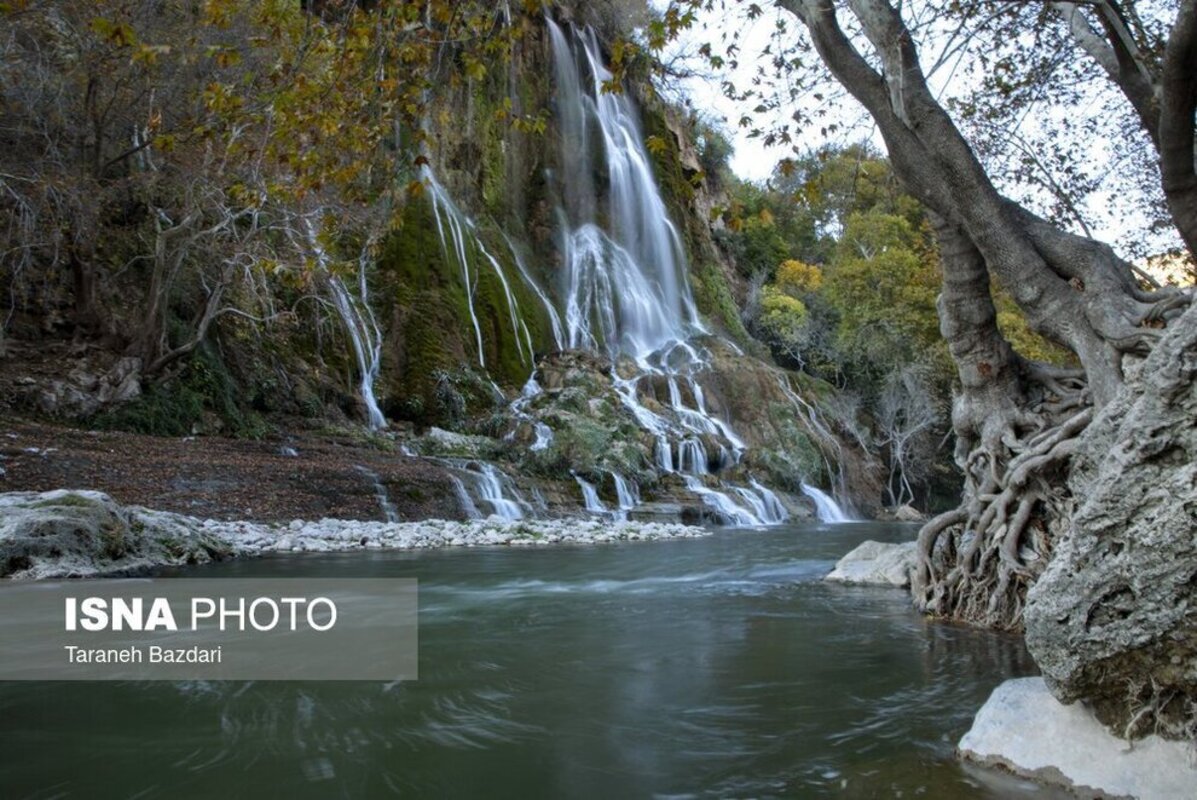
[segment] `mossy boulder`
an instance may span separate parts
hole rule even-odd
[[[182,518],[174,515],[120,506],[109,496],[99,492],[58,490],[44,493],[19,493],[0,495],[0,577],[38,578],[55,577],[84,577],[108,573],[129,573],[167,564],[199,564],[230,557],[236,552],[233,544],[181,522]]]

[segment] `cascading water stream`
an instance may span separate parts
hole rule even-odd
[[[476,293],[481,274],[478,269],[471,269],[473,252],[491,269],[501,284],[506,302],[513,335],[521,363],[528,364],[533,354],[533,346],[528,328],[522,320],[518,304],[504,270],[479,237],[474,222],[458,208],[430,168],[423,167],[423,178],[431,199],[439,238],[445,255],[454,259],[462,271],[462,277],[466,292],[467,305],[476,339],[479,367],[486,368],[482,333],[475,306]],[[534,288],[548,307],[552,306],[526,273],[518,256],[513,249],[517,264],[525,280]],[[549,318],[556,318],[554,309]]]
[[[354,468],[370,482],[386,522],[394,523],[399,521],[400,517],[397,508],[390,499],[386,488],[379,475],[365,466],[358,465]]]
[[[853,521],[840,507],[832,497],[815,487],[802,483],[802,490],[815,504],[818,518],[822,523],[841,523]]]
[[[618,510],[616,514],[617,519],[626,520],[629,512],[635,509],[641,502],[638,484],[629,481],[618,473],[612,473],[612,477],[615,484],[618,501]]]
[[[450,474],[449,476],[454,486],[457,498],[463,512],[468,519],[482,519],[482,514],[478,509],[461,479],[455,475]]]
[[[428,461],[442,467],[448,471],[462,512],[470,519],[482,519],[488,512],[508,521],[522,520],[528,513],[535,516],[533,508],[520,494],[513,481],[493,464],[481,461],[451,458],[427,457]]]
[[[575,474],[574,478],[582,491],[585,510],[591,513],[606,515],[609,509],[602,502],[598,495],[596,487]]]
[[[569,347],[625,353],[638,359],[703,331],[686,279],[685,252],[656,184],[634,106],[626,94],[602,91],[613,75],[604,67],[594,31],[573,31],[569,39],[559,25],[548,20],[554,55],[561,140],[563,205],[558,211],[562,222],[566,340]],[[609,231],[598,226],[600,201],[590,176],[595,171],[593,142],[600,144],[609,189],[606,203]]]
[[[367,248],[363,248],[358,264],[358,297],[354,298],[339,277],[332,270],[327,252],[321,244],[311,218],[304,218],[307,246],[321,270],[326,275],[333,304],[349,336],[360,376],[360,391],[367,414],[367,423],[372,430],[386,428],[386,421],[375,397],[374,386],[380,370],[381,358],[382,334],[369,304],[367,277]]]

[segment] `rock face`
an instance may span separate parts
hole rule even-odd
[[[235,551],[226,541],[177,515],[121,506],[101,492],[59,490],[45,493],[13,493],[0,495],[0,577],[19,575],[27,577],[83,577],[105,573],[132,571],[156,565],[199,564],[232,556]]]
[[[1127,388],[1099,414],[1086,432],[1069,485],[1077,503],[1068,537],[1059,543],[1048,568],[1029,593],[1025,613],[1027,644],[1055,696],[1067,703],[1083,698],[1116,734],[1136,736],[1154,732],[1191,739],[1197,736],[1197,391],[1197,310],[1195,306],[1172,324],[1149,358],[1128,376]]]
[[[902,588],[910,586],[910,576],[917,563],[917,542],[890,544],[870,540],[863,543],[843,557],[836,565],[835,569],[824,578],[828,581],[856,584],[884,585]]]
[[[716,336],[692,341],[710,360],[708,368],[694,372],[694,383],[661,375],[642,375],[631,359],[623,358],[614,367],[623,380],[637,379],[636,398],[643,409],[683,432],[690,424],[688,438],[700,443],[709,461],[702,467],[732,485],[747,486],[753,478],[775,490],[792,517],[810,517],[810,509],[800,494],[803,481],[818,485],[839,484],[841,469],[847,495],[867,513],[881,490],[876,482],[877,466],[820,407],[831,387],[810,381],[792,388],[783,372],[759,360],[747,357]],[[639,419],[612,379],[612,362],[589,354],[570,351],[543,357],[536,366],[540,392],[526,397],[505,416],[511,435],[503,440],[512,447],[524,473],[546,479],[576,473],[601,486],[605,476],[615,472],[639,484],[646,500],[694,506],[700,515],[704,509],[679,473],[665,473],[657,467],[658,439]],[[690,420],[701,405],[712,418],[727,421],[746,447],[739,461],[732,462],[726,440],[717,435],[700,433]],[[538,423],[552,434],[543,448],[532,449]]]
[[[1197,796],[1197,769],[1191,756],[1191,746],[1151,736],[1129,748],[1126,742],[1109,734],[1082,704],[1066,706],[1056,701],[1040,678],[1022,678],[1001,683],[978,713],[971,729],[961,740],[957,749],[963,758],[991,766],[1001,766],[1023,776],[1069,787],[1083,796],[1132,797],[1142,800],[1186,800]]]

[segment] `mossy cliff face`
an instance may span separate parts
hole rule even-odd
[[[574,474],[596,485],[604,499],[613,500],[615,473],[637,483],[646,501],[696,503],[679,477],[656,469],[656,437],[641,425],[611,382],[613,372],[628,379],[636,369],[594,354],[559,351],[544,299],[562,308],[561,238],[557,216],[563,181],[580,177],[563,175],[553,87],[554,64],[550,38],[544,21],[524,20],[525,30],[509,58],[480,77],[447,78],[431,108],[427,160],[437,183],[409,201],[400,224],[387,239],[373,274],[373,303],[386,332],[378,394],[390,418],[492,437],[486,449],[516,480],[530,480],[550,501],[579,505]],[[688,117],[659,100],[633,69],[625,87],[639,108],[658,186],[685,248],[694,298],[711,335],[699,343],[709,354],[710,368],[697,374],[709,411],[727,421],[748,447],[738,465],[722,464],[720,478],[742,484],[754,479],[798,496],[802,482],[841,488],[865,510],[880,493],[871,461],[850,447],[851,437],[820,413],[821,401],[834,390],[779,371],[740,323],[738,273],[711,236],[711,210],[718,204],[702,173]],[[640,381],[639,399],[654,414],[673,416],[666,379]],[[598,221],[606,219],[604,160],[596,152],[589,181],[599,190]],[[534,371],[544,392],[514,407],[508,406]],[[552,431],[552,444],[534,451],[538,423]],[[452,456],[441,443],[428,443],[437,456]],[[516,118],[543,121],[543,126],[512,125]],[[712,436],[706,451],[718,454],[720,443]],[[460,225],[461,245],[455,244],[451,224]],[[696,398],[682,398],[691,409]]]
[[[431,108],[429,161],[436,178],[470,221],[464,239],[473,290],[473,304],[483,342],[481,358],[470,312],[469,289],[444,216],[440,221],[451,247],[444,248],[432,199],[427,192],[410,203],[397,230],[391,235],[378,262],[373,299],[387,330],[380,394],[387,413],[421,423],[450,424],[436,402],[436,385],[441,372],[468,368],[487,375],[505,389],[517,389],[531,373],[534,359],[558,349],[543,300],[522,276],[526,273],[560,308],[561,257],[555,210],[559,205],[559,151],[560,135],[554,117],[553,55],[543,21],[523,19],[526,29],[506,62],[498,63],[482,77],[449,76]],[[655,174],[672,218],[679,223],[690,264],[690,280],[699,310],[714,328],[754,351],[758,348],[743,329],[729,276],[734,274],[715,246],[700,207],[701,181],[681,116],[637,86],[632,77],[627,90],[639,101],[645,134],[666,144],[653,152]],[[516,323],[492,260],[498,263],[518,307]],[[594,184],[604,186],[601,159],[595,159]],[[543,127],[511,124],[514,118],[543,121]]]

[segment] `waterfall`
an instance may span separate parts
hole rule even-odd
[[[677,471],[697,475],[707,474],[708,459],[705,449],[701,441],[697,439],[685,439],[678,445]]]
[[[639,487],[634,483],[630,482],[618,473],[611,473],[615,484],[620,509],[626,511],[634,509],[640,502]]]
[[[598,514],[607,514],[608,510],[599,497],[595,486],[586,481],[579,476],[575,475],[574,477],[582,492],[586,511]]]
[[[535,437],[535,440],[529,449],[534,452],[545,450],[552,445],[554,437],[553,432],[547,425],[528,414],[527,409],[532,400],[541,394],[542,390],[533,373],[526,382],[518,399],[511,404],[510,409],[517,418],[532,424]],[[512,438],[515,433],[514,429],[507,437]]]
[[[566,341],[569,347],[627,353],[638,359],[702,330],[686,278],[684,248],[656,184],[635,108],[626,93],[603,92],[603,85],[614,77],[603,64],[594,30],[572,31],[571,37],[549,19],[555,66],[560,134],[563,205],[561,209]],[[591,175],[594,171],[592,141],[600,145],[608,183],[606,203],[609,231],[598,226],[600,203]]]
[[[740,526],[757,526],[764,523],[750,511],[738,505],[725,493],[710,488],[704,485],[699,478],[687,474],[684,479],[689,490],[700,497],[708,506],[715,510],[720,518],[730,524]]]
[[[450,478],[454,486],[456,495],[461,509],[468,519],[481,519],[482,515],[474,503],[461,479],[454,475],[450,474]]]
[[[374,392],[374,384],[379,373],[381,358],[381,333],[367,304],[365,288],[365,279],[363,274],[359,301],[355,302],[338,277],[330,276],[329,283],[335,307],[350,337],[360,376],[360,392],[366,409],[368,425],[371,429],[378,430],[386,427],[386,420],[379,407]]]
[[[476,269],[471,271],[471,252],[476,253],[490,268],[500,282],[504,293],[513,334],[521,363],[527,364],[534,354],[530,335],[521,318],[518,304],[501,264],[490,252],[477,234],[475,223],[458,208],[430,168],[424,166],[423,177],[431,198],[439,238],[446,257],[452,257],[460,267],[466,293],[467,305],[475,335],[479,367],[486,368],[482,333],[475,306],[475,298],[481,273]],[[526,280],[531,280],[524,271],[521,263],[517,258],[517,264]]]
[[[468,518],[479,519],[484,516],[478,504],[490,509],[491,513],[509,521],[523,519],[526,511],[532,514],[532,508],[520,494],[511,479],[491,463],[460,459],[430,457],[426,460],[445,468],[449,473],[461,509]]]
[[[386,488],[378,474],[364,466],[358,465],[354,468],[370,481],[383,514],[385,521],[393,523],[398,522],[400,518],[396,506],[391,502]]]
[[[514,242],[504,234],[506,242],[522,278],[527,286],[532,289],[542,303],[546,311],[557,349],[562,351],[566,348],[564,335],[561,320],[556,308],[552,301],[541,286],[532,276],[528,269],[524,260]]]
[[[637,507],[640,503],[640,496],[638,484],[629,481],[618,473],[613,472],[612,477],[615,484],[619,506],[616,515],[616,519],[626,520],[629,512]]]
[[[802,483],[802,491],[815,503],[818,519],[823,523],[841,523],[854,521],[846,515],[832,497],[815,487]]]
[[[504,492],[505,484],[510,481],[492,464],[484,463],[480,465],[478,487],[481,499],[490,504],[494,513],[505,520],[512,521],[522,519],[524,515],[519,500],[509,499]]]
[[[783,522],[789,518],[789,513],[776,494],[771,490],[754,480],[750,482],[753,488],[761,497],[766,509],[767,516],[765,522],[776,523]]]
[[[321,244],[312,220],[309,216],[304,222],[307,245],[321,270],[326,274],[333,304],[350,338],[360,377],[360,391],[367,414],[369,428],[376,430],[386,428],[386,420],[377,403],[374,390],[381,363],[382,334],[369,305],[367,277],[368,256],[369,248],[363,248],[358,263],[358,297],[354,299],[339,277],[331,271],[329,255]]]
[[[553,432],[548,426],[541,422],[537,421],[534,424],[534,430],[536,438],[530,448],[532,452],[545,450],[553,443]]]

